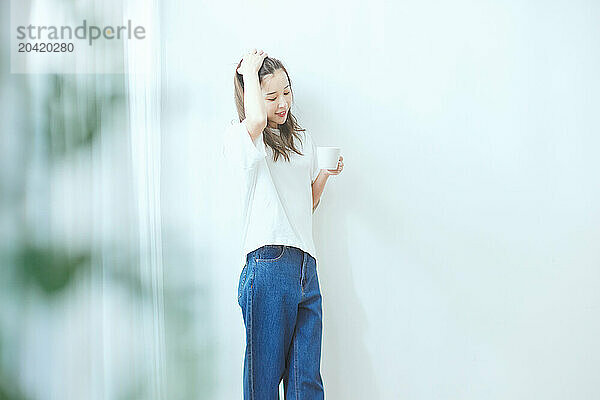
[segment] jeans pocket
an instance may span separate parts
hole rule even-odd
[[[265,245],[256,251],[256,256],[255,260],[259,262],[265,262],[276,261],[280,259],[284,255],[286,246],[284,245]]]
[[[248,267],[248,263],[246,263],[243,268],[240,275],[238,287],[238,302],[241,297],[243,292],[243,287],[244,285],[246,280]]]

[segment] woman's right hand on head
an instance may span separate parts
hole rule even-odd
[[[237,70],[238,73],[245,76],[251,74],[256,74],[262,65],[263,61],[267,57],[267,53],[262,50],[253,49],[246,54],[243,58],[240,65]]]

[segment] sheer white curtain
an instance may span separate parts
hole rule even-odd
[[[0,103],[5,123],[0,133],[0,235],[0,399],[170,399],[166,381],[165,313],[161,202],[161,59],[159,1],[97,1],[35,0],[29,3],[31,16],[47,16],[49,25],[58,12],[67,23],[80,24],[83,19],[98,25],[127,24],[128,18],[145,27],[146,40],[124,42],[118,54],[98,46],[95,62],[125,65],[124,74],[67,74],[11,75],[2,70]],[[9,15],[8,1],[2,3],[2,17]],[[3,40],[2,51],[9,40]]]
[[[144,336],[145,357],[152,368],[152,385],[151,398],[161,399],[165,398],[165,329],[163,293],[163,267],[161,221],[161,66],[162,60],[159,9],[160,5],[159,1],[132,0],[124,2],[125,16],[135,16],[145,27],[148,35],[144,41],[128,41],[125,50],[126,70],[128,74],[128,91],[130,147],[132,163],[133,179],[137,209],[139,236],[139,271],[141,279],[148,284],[152,292],[152,309],[142,317]]]

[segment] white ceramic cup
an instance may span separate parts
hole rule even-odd
[[[337,169],[337,167],[341,151],[341,148],[337,147],[321,147],[321,146],[317,148],[317,153],[318,165],[319,169]]]

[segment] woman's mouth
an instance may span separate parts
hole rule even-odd
[[[287,112],[288,111],[285,111],[281,113],[277,113],[275,114],[281,117],[285,117],[285,116]]]

